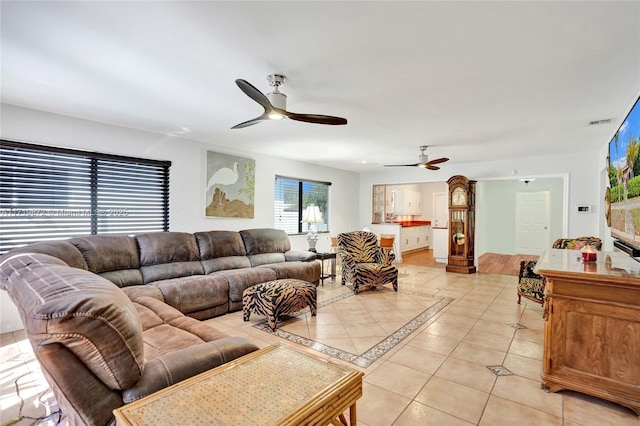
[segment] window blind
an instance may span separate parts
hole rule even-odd
[[[169,230],[169,174],[170,162],[143,159],[52,147],[2,140],[0,144],[0,253],[4,253],[14,247],[40,241],[61,239],[90,234],[122,234],[131,235],[144,232],[165,231]]]

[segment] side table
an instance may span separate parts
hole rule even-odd
[[[336,252],[329,252],[327,253],[316,253],[316,259],[321,261],[321,274],[320,279],[322,286],[324,283],[324,278],[331,278],[332,282],[335,282],[336,272]],[[331,261],[331,274],[325,274],[324,265],[324,261],[330,259]]]

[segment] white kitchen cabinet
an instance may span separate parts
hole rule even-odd
[[[430,226],[412,226],[410,227],[402,227],[400,237],[401,241],[400,248],[402,252],[413,250],[428,248],[430,245],[429,236]]]
[[[418,191],[404,190],[398,190],[396,189],[392,191],[393,203],[393,212],[397,215],[418,215],[422,214],[422,204],[421,195]]]
[[[405,191],[405,208],[406,214],[413,215],[421,215],[421,194],[416,191]]]
[[[393,189],[392,192],[392,203],[393,213],[397,215],[401,215],[405,214],[404,212],[405,208],[404,203],[404,190]]]
[[[414,227],[401,227],[401,251],[403,252],[413,250],[415,246],[415,236]]]

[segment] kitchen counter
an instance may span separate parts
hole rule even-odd
[[[396,222],[399,224],[403,227],[426,226],[430,226],[432,222],[428,221],[407,221],[405,222]]]
[[[431,226],[431,221],[403,221],[401,222],[372,222],[372,224],[392,224],[399,225],[402,227],[426,226]]]

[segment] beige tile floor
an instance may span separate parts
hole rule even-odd
[[[402,265],[404,272],[400,279],[400,290],[454,298],[453,302],[364,370],[364,394],[358,403],[358,423],[363,426],[392,425],[560,425],[568,426],[640,425],[638,418],[631,410],[609,402],[574,392],[546,393],[540,389],[543,330],[541,306],[530,302],[517,306],[515,292],[516,277],[493,274],[458,275],[444,272],[444,268]],[[353,353],[359,353],[403,324],[402,309],[391,309],[392,297],[382,305],[368,306],[365,292],[351,298],[363,309],[347,312],[336,302],[313,318],[307,315],[297,316],[280,325],[282,330],[320,340]],[[17,414],[19,405],[14,382],[19,377],[20,390],[25,402],[23,413],[35,418],[44,415],[46,410],[35,402],[39,399],[48,400],[50,395],[22,331],[1,334],[0,361],[0,417],[3,424]],[[212,325],[234,335],[244,336],[262,347],[276,343],[295,344],[253,327],[264,319],[256,315],[247,323],[243,322],[241,311],[207,321]],[[339,276],[335,283],[328,280],[318,288],[319,300],[326,300],[349,290],[339,284]],[[497,376],[485,367],[502,364],[514,375]],[[408,311],[417,308],[401,294],[398,305]],[[24,419],[17,424],[33,424],[33,419]],[[527,328],[515,329],[511,324],[518,324]],[[330,356],[304,349],[325,358]]]

